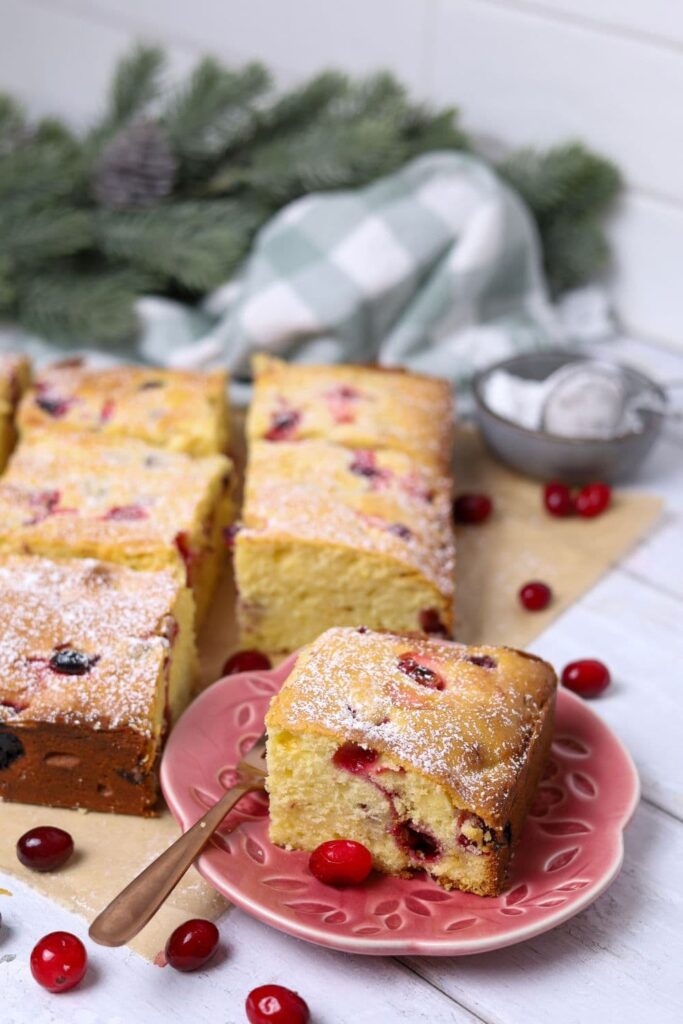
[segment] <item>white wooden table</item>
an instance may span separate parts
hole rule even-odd
[[[92,965],[85,983],[72,993],[54,997],[40,990],[28,973],[28,957],[35,940],[49,930],[66,929],[86,938],[87,924],[10,878],[0,879],[14,895],[0,898],[0,1020],[5,1024],[158,1024],[175,1021],[191,1024],[243,1024],[245,995],[257,984],[276,981],[298,990],[309,1003],[314,1024],[434,1024],[481,1021],[491,1024],[646,1024],[679,1024],[683,1019],[683,618],[683,424],[672,424],[632,487],[658,493],[667,501],[664,516],[650,536],[535,642],[534,649],[560,666],[578,656],[593,654],[609,663],[615,682],[606,696],[593,705],[628,745],[642,775],[643,799],[626,834],[625,865],[617,881],[594,905],[555,931],[499,952],[454,959],[366,958],[334,953],[291,939],[232,909],[220,923],[224,951],[210,969],[189,976],[152,966],[127,950],[105,950],[88,944]],[[664,381],[683,377],[683,354],[624,340],[603,348],[647,369]]]

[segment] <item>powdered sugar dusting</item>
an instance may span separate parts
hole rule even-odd
[[[154,706],[164,697],[162,686],[176,628],[172,612],[180,587],[170,572],[140,572],[88,559],[52,562],[44,558],[11,556],[0,562],[0,722],[25,724],[34,721],[85,725],[94,729],[114,729],[126,726],[149,736],[154,728]],[[54,651],[69,648],[90,656],[92,667],[83,675],[64,675],[49,668]]]
[[[271,707],[267,722],[298,731],[313,729],[390,754],[401,763],[450,787],[460,802],[494,827],[504,827],[514,794],[516,781],[530,753],[530,741],[554,693],[556,679],[549,665],[505,648],[471,648],[445,641],[336,627],[326,632],[301,655],[293,672]],[[444,690],[427,688],[401,671],[399,658],[408,652],[436,667],[445,683]],[[465,660],[471,656],[493,658],[495,669]]]

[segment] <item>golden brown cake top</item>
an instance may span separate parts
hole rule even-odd
[[[30,363],[26,356],[10,353],[0,353],[0,414],[5,415],[10,414],[16,405],[29,382],[30,376]]]
[[[159,675],[164,669],[177,628],[172,612],[180,587],[170,572],[141,572],[89,559],[54,562],[38,557],[10,556],[0,561],[0,722],[10,725],[46,722],[82,725],[94,729],[130,728],[151,736],[166,696],[158,687]]]
[[[549,702],[553,700],[557,680],[550,665],[533,656],[505,647],[470,647],[446,641],[347,628],[333,628],[303,650],[279,695],[273,699],[267,718],[268,728],[281,727],[297,732],[317,732],[395,756],[399,763],[450,788],[457,804],[471,810],[497,829],[505,825],[519,774],[528,757],[530,740]]]
[[[250,440],[290,441],[314,438],[325,439],[350,447],[393,448],[413,454],[421,462],[447,472],[450,461],[454,420],[453,398],[450,384],[443,380],[398,370],[352,365],[311,366],[287,363],[262,355],[253,358],[255,382],[254,393],[247,421],[247,433]]]
[[[423,574],[446,596],[454,592],[454,544],[451,523],[451,480],[422,466],[402,451],[351,449],[321,441],[270,444],[255,441],[250,448],[242,529],[237,542],[246,537],[278,538],[334,545],[386,556]]]
[[[22,441],[11,458],[8,469],[0,481],[0,543],[18,545],[37,536],[74,552],[80,542],[123,548],[132,554],[164,546],[181,548],[184,542],[201,535],[218,491],[226,485],[233,471],[230,460],[221,454],[199,458],[151,447],[138,440],[92,435],[55,436],[38,431]]]
[[[136,437],[156,446],[198,455],[224,451],[227,443],[225,416],[226,374],[222,371],[206,373],[126,366],[97,370],[69,361],[42,370],[20,406],[18,425],[22,435],[40,428],[62,433],[93,431],[107,435]]]

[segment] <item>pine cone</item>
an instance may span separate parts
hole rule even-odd
[[[121,130],[104,147],[96,169],[93,190],[96,200],[101,204],[112,209],[138,208],[151,206],[170,194],[173,188],[177,169],[177,162],[164,131],[156,121],[139,121]]]

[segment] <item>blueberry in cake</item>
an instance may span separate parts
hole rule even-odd
[[[267,713],[268,789],[270,796],[270,837],[274,843],[291,849],[313,850],[322,842],[342,838],[360,842],[370,850],[376,869],[402,877],[423,869],[443,886],[489,896],[500,893],[549,748],[553,727],[556,681],[553,669],[539,658],[505,647],[469,647],[438,639],[375,632],[362,628],[331,628],[300,654],[296,665]]]
[[[170,571],[138,572],[118,565],[87,559],[52,561],[41,557],[9,556],[0,561],[0,796],[3,800],[146,815],[154,812],[158,792],[157,767],[165,735],[191,696],[196,674],[192,594]]]

